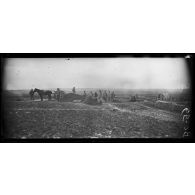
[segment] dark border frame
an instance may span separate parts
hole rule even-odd
[[[192,115],[191,119],[190,126],[192,130],[192,137],[188,138],[90,138],[74,138],[52,139],[19,139],[3,138],[3,128],[2,124],[4,119],[1,116],[1,122],[0,142],[9,143],[195,143],[194,130],[194,123],[193,119],[194,113],[194,106],[193,97],[194,87],[193,82],[194,84],[193,71],[194,73],[195,53],[0,53],[1,77],[1,83],[0,88],[1,94],[0,98],[1,102],[1,115],[3,116],[2,94],[2,90],[4,66],[6,58],[104,58],[131,57],[138,58],[142,57],[161,58],[167,57],[176,58],[181,57],[179,58],[184,58],[189,55],[191,58],[186,58],[188,65],[191,82],[192,98],[192,105],[191,109],[192,111]]]

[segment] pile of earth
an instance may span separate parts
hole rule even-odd
[[[158,100],[154,102],[145,100],[143,101],[144,105],[150,106],[160,109],[169,111],[180,112],[185,108],[185,105],[178,104],[174,102],[171,102]]]
[[[75,100],[79,100],[83,101],[84,100],[84,96],[82,95],[80,95],[72,93],[67,93],[69,94],[66,94],[62,97],[61,101],[67,102],[71,102]]]
[[[157,100],[159,101],[156,101],[155,105],[157,108],[164,109],[171,111],[181,112],[185,107],[184,105],[180,105],[176,103],[163,101]]]
[[[91,96],[87,96],[84,100],[84,103],[91,105],[101,105],[102,104],[102,100],[99,99]]]

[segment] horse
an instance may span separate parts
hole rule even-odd
[[[35,88],[34,91],[34,93],[37,92],[41,99],[42,102],[43,100],[43,96],[46,96],[44,95],[48,96],[48,100],[51,100],[51,97],[52,91],[48,90],[42,90]]]

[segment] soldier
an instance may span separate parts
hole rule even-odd
[[[161,94],[158,94],[158,100],[161,100]]]
[[[111,94],[109,90],[108,92],[108,102],[112,101],[111,100]]]
[[[88,96],[87,95],[85,90],[84,93],[84,97]]]
[[[99,99],[103,98],[102,97],[102,92],[103,91],[99,90]]]
[[[98,95],[97,92],[96,91],[94,95],[97,99]]]
[[[108,92],[104,91],[103,96],[104,101],[107,102],[107,93]]]
[[[29,93],[31,101],[32,100],[34,100],[34,92],[32,88]]]
[[[91,91],[90,93],[93,98],[93,92]]]
[[[61,96],[60,91],[60,89],[58,87],[56,92],[57,98],[58,103],[60,100],[60,94]]]
[[[64,92],[66,91],[61,91],[60,89],[60,99],[61,101],[64,97],[66,93]]]
[[[72,91],[75,95],[76,91],[75,87],[73,87]]]
[[[112,91],[111,96],[111,101],[114,101],[115,95],[114,91]]]

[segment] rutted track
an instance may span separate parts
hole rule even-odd
[[[114,110],[122,112],[125,112],[141,116],[146,116],[160,120],[169,121],[176,121],[176,122],[180,119],[180,115],[179,114],[167,111],[155,108],[152,108],[148,106],[146,106],[140,103],[132,103],[138,107],[136,108],[143,107],[146,109],[134,109],[133,111],[129,109],[123,108],[121,108],[115,105],[111,104],[108,105]]]

